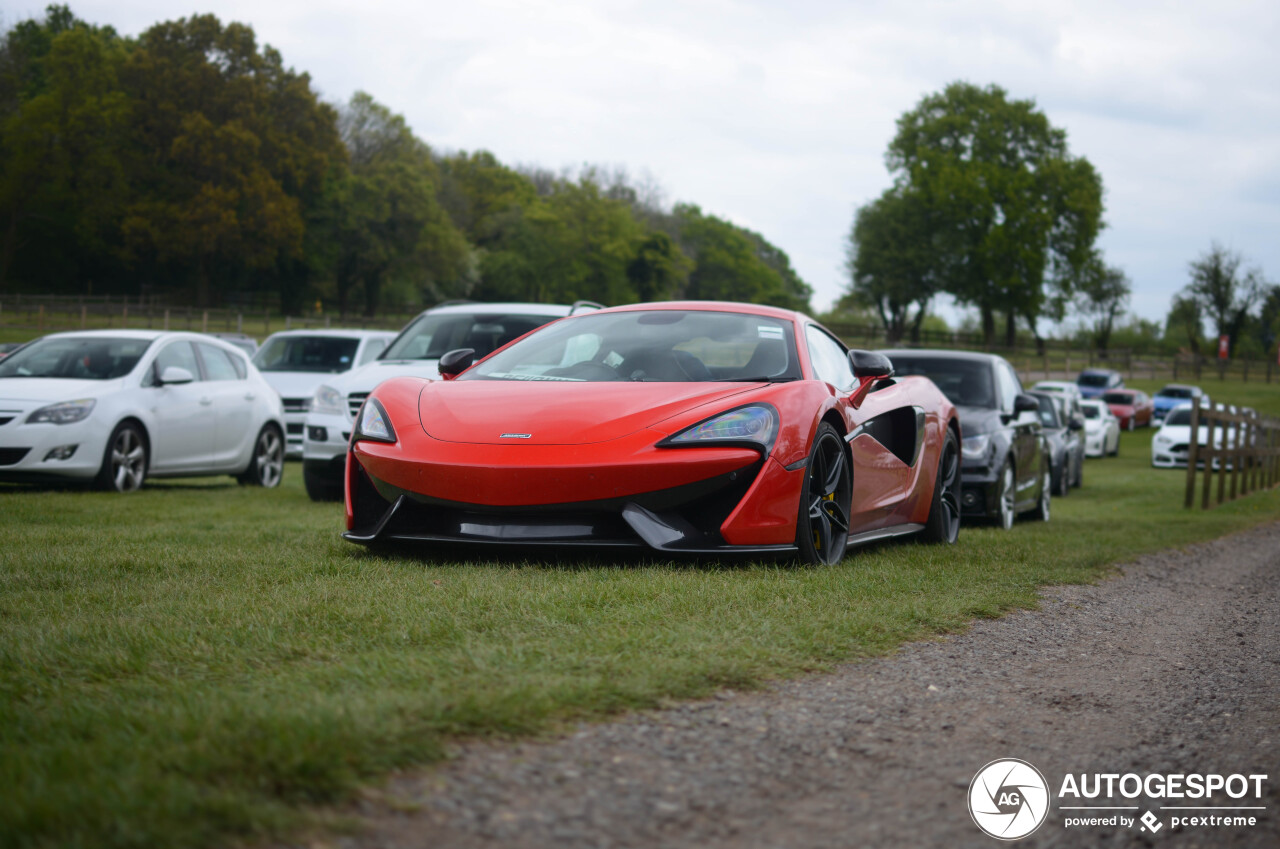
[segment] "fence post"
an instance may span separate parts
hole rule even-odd
[[[201,333],[208,333],[208,310],[204,310],[202,313]]]
[[[122,307],[122,321],[121,328],[123,329],[127,328],[128,312],[128,308],[127,303]]]
[[[38,329],[42,332],[44,327],[45,309],[44,305],[40,303],[38,310]]]
[[[1194,500],[1195,478],[1198,450],[1198,429],[1200,425],[1200,399],[1196,398],[1191,410],[1190,433],[1190,438],[1188,450],[1188,473],[1187,477],[1184,507],[1188,509],[1192,507]],[[1104,439],[1104,455],[1105,453],[1105,437]]]
[[[170,309],[166,307],[164,311],[163,318],[163,330],[168,331],[170,328]]]

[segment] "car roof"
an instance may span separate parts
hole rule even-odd
[[[1161,388],[1160,392],[1171,389],[1199,390],[1199,387],[1194,385],[1171,383],[1165,385]]]
[[[494,303],[470,302],[464,303],[449,302],[426,309],[423,314],[455,313],[464,314],[501,314],[513,312],[535,315],[543,315],[556,317],[569,315],[573,307],[569,305],[510,302]]]
[[[920,358],[947,359],[955,359],[979,362],[985,362],[1008,361],[999,355],[982,352],[952,350],[896,348],[892,349],[882,349],[877,352],[891,358],[901,355]]]
[[[725,301],[686,300],[678,301],[649,302],[610,307],[600,311],[609,313],[647,310],[679,310],[732,312],[791,320],[814,321],[807,316],[792,310],[766,305]]]
[[[1085,375],[1085,374],[1092,375],[1117,375],[1120,373],[1114,369],[1094,368],[1087,368],[1081,370],[1080,374]]]
[[[295,329],[280,331],[271,334],[268,339],[279,337],[312,336],[346,338],[352,337],[365,338],[383,336],[394,336],[399,331],[393,330],[383,330],[348,328],[325,328],[321,329]]]

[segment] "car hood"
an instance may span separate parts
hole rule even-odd
[[[124,380],[119,378],[112,380],[88,380],[49,378],[0,378],[0,400],[23,402],[49,402],[53,403],[100,396],[123,388]]]
[[[691,383],[494,381],[482,379],[426,384],[419,398],[419,410],[424,430],[435,439],[447,442],[489,444],[567,445],[597,443],[624,437],[643,428],[652,427],[683,412],[756,390],[759,385]]]
[[[344,373],[333,375],[325,375],[316,385],[322,383],[331,387],[343,394],[370,392],[379,384],[391,378],[406,376],[435,380],[439,380],[438,360],[410,359],[406,360],[377,360]]]
[[[994,432],[1006,427],[1001,418],[1002,412],[997,409],[984,408],[965,406],[958,406],[956,409],[960,420],[961,430],[965,437],[975,436]]]

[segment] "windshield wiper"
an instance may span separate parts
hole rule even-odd
[[[734,377],[713,379],[713,382],[751,382],[778,383],[793,382],[800,378],[787,376],[752,376],[750,377]]]

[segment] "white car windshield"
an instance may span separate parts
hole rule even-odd
[[[404,329],[379,358],[384,360],[426,359],[437,360],[450,350],[468,348],[475,350],[477,357],[483,357],[528,332],[553,320],[555,316],[509,313],[505,314],[448,312],[450,313],[428,313],[421,316]]]
[[[359,339],[328,336],[292,336],[273,338],[253,357],[254,364],[263,372],[300,372],[339,373],[351,369],[359,343]]]
[[[47,337],[30,344],[0,361],[0,378],[57,378],[91,380],[108,380],[122,377],[132,371],[151,343],[148,339],[109,337]]]
[[[460,379],[597,382],[618,381],[685,382],[715,381],[776,382],[795,380],[801,377],[791,322],[755,315],[716,311],[654,310],[599,314],[587,314],[550,325],[466,372]]]

